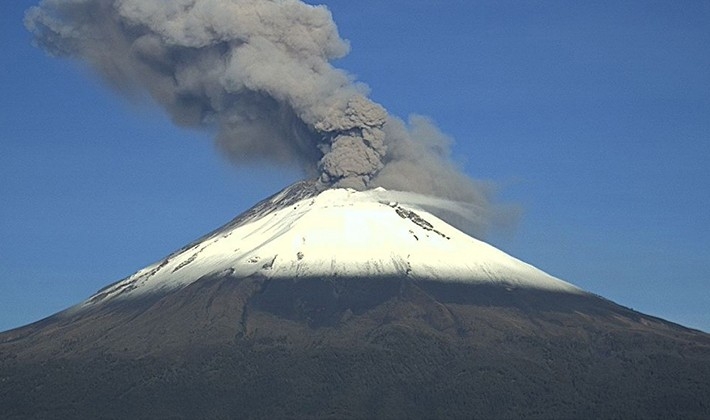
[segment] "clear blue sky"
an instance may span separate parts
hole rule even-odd
[[[455,141],[454,154],[472,177],[495,180],[501,187],[500,202],[518,205],[523,213],[515,228],[494,233],[489,239],[494,245],[556,276],[629,307],[710,332],[710,36],[710,3],[706,1],[446,1],[360,1],[326,1],[343,37],[351,41],[352,53],[335,63],[369,85],[374,99],[402,118],[412,113],[428,115]],[[134,104],[114,94],[77,63],[51,58],[30,44],[30,35],[22,25],[23,12],[35,1],[13,0],[0,5],[1,56],[0,137],[0,331],[23,325],[80,302],[100,288],[134,272],[227,221],[262,198],[300,178],[298,171],[259,164],[235,168],[218,155],[208,133],[175,128],[161,111],[145,104]]]

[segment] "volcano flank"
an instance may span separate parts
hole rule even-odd
[[[219,229],[129,277],[104,288],[80,304],[38,322],[0,334],[0,404],[4,418],[664,418],[709,418],[710,410],[710,336],[618,305],[549,275],[459,231],[423,207],[397,200],[398,195],[384,190],[323,189],[318,182],[300,182],[267,199]]]

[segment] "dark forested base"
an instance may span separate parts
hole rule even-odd
[[[444,283],[423,283],[405,279],[273,281],[224,278],[207,279],[170,295],[59,317],[0,335],[0,405],[3,418],[541,418],[710,418],[710,336],[638,313],[591,295],[577,295]]]

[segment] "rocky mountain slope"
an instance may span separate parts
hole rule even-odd
[[[710,335],[639,313],[579,289],[464,234],[419,207],[388,200],[384,191],[319,190],[309,183],[297,185],[262,202],[232,222],[153,265],[106,288],[75,307],[28,326],[0,334],[0,404],[4,418],[606,418],[709,418],[710,406]]]

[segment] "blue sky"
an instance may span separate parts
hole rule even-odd
[[[401,118],[413,113],[431,117],[443,132],[455,139],[454,156],[472,177],[493,180],[500,186],[499,202],[519,206],[523,213],[515,226],[494,232],[488,240],[501,249],[554,275],[633,309],[710,332],[710,325],[710,143],[710,3],[703,1],[516,2],[508,1],[327,1],[343,38],[350,40],[352,53],[334,63],[370,86],[373,99]],[[35,321],[81,301],[100,288],[136,271],[227,221],[262,198],[301,178],[296,168],[278,168],[259,162],[235,168],[218,154],[208,133],[174,127],[160,109],[117,96],[78,63],[52,58],[31,45],[31,37],[21,24],[24,11],[36,2],[17,0],[0,5],[2,60],[0,118],[0,331]]]

